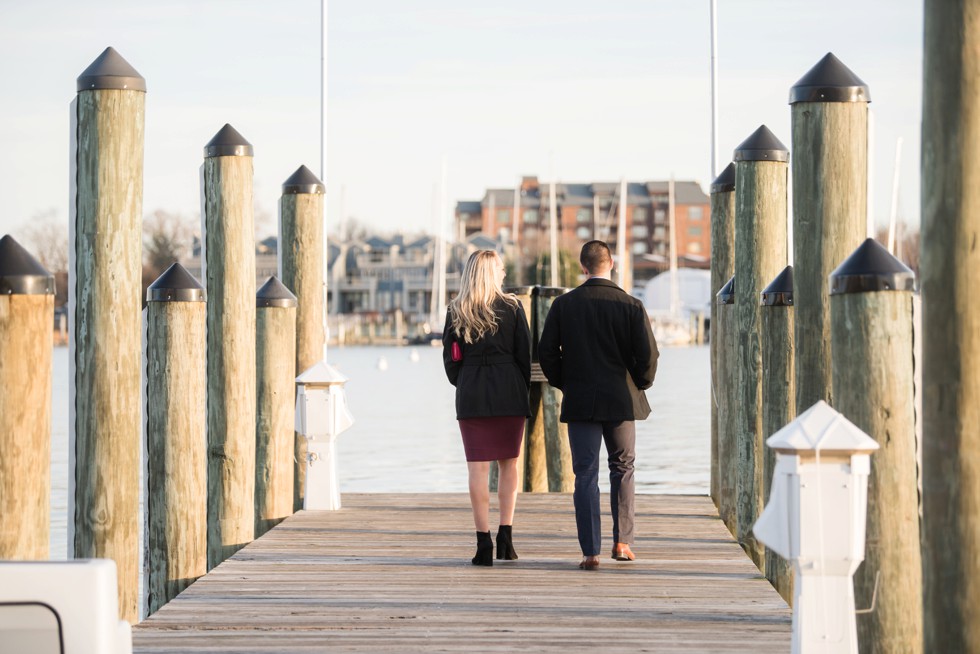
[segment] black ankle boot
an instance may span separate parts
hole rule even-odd
[[[513,546],[512,539],[512,525],[501,525],[498,532],[496,546],[497,544],[496,557],[499,560],[517,560],[518,556]]]
[[[472,565],[489,566],[493,566],[493,543],[490,532],[476,532],[477,538],[477,549],[476,554],[472,559]]]

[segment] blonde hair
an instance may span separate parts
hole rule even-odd
[[[517,301],[514,295],[504,293],[496,278],[495,264],[499,259],[499,255],[494,250],[479,250],[470,256],[463,270],[459,294],[450,303],[449,308],[453,330],[467,343],[473,343],[483,338],[487,333],[495,334],[498,328],[497,318],[492,305],[500,298],[512,306],[517,306]]]

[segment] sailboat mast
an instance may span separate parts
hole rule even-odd
[[[550,285],[553,287],[559,287],[559,263],[557,240],[557,220],[556,193],[554,177],[554,173],[552,171],[552,179],[550,183],[549,197],[550,213]]]
[[[518,184],[514,190],[513,210],[512,221],[512,235],[511,240],[513,249],[514,265],[514,285],[520,285],[522,276],[521,267],[521,251],[519,231],[520,201],[520,179]]]
[[[621,288],[628,291],[627,270],[628,266],[627,257],[627,239],[626,235],[627,225],[627,216],[626,218],[628,196],[627,193],[627,183],[625,177],[621,179],[619,198],[619,204],[617,234],[617,253],[616,258],[617,280]]]
[[[439,288],[437,320],[446,313],[446,270],[447,258],[445,238],[446,229],[445,228],[448,211],[448,156],[444,155],[442,161],[442,172],[440,204],[437,211],[439,219],[439,242],[440,264],[438,272],[438,282]]]
[[[668,213],[669,247],[670,285],[670,312],[672,317],[676,317],[679,310],[679,292],[677,276],[677,247],[675,211],[675,189],[673,173],[668,181]]]

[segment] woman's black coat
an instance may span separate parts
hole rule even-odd
[[[530,376],[530,334],[523,307],[518,303],[515,307],[499,299],[492,305],[498,321],[498,328],[495,334],[486,333],[482,339],[474,343],[466,343],[454,332],[448,311],[443,335],[443,358],[447,377],[456,388],[456,405],[457,419],[502,416],[530,416],[529,400]],[[454,362],[451,356],[451,343],[457,341],[462,352],[462,361]]]

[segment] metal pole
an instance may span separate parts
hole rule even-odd
[[[718,158],[718,115],[717,58],[717,0],[710,0],[710,82],[711,104],[711,176],[713,180],[718,174],[717,162]]]
[[[555,176],[553,159],[552,157],[551,168],[551,178],[549,194],[550,218],[549,216],[550,238],[550,287],[559,287],[558,262],[557,227],[557,214],[556,199]]]
[[[320,124],[321,134],[320,179],[325,186],[327,182],[327,51],[328,17],[328,0],[321,0],[321,87],[320,91],[321,101]],[[323,346],[323,360],[327,361],[329,335],[328,318],[329,307],[328,300],[329,258],[328,254],[327,203],[324,203],[322,244],[323,252],[322,298]]]

